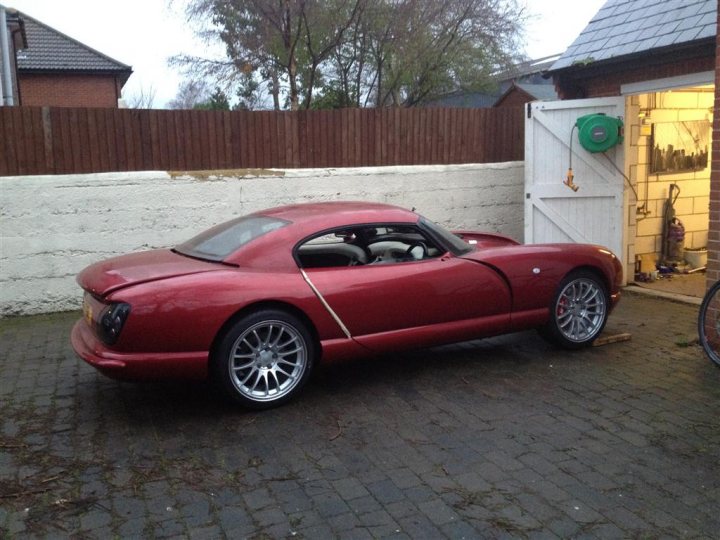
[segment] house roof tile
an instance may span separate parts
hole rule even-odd
[[[17,59],[18,71],[62,71],[101,72],[125,72],[128,77],[132,70],[131,67],[116,60],[54,29],[26,14],[19,12],[24,22],[28,48],[18,52]]]
[[[716,30],[717,0],[607,0],[580,35],[551,67],[550,71],[560,70],[579,63],[595,62],[646,51],[664,46],[684,44],[715,36]]]

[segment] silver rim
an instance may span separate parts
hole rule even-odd
[[[228,364],[230,378],[234,386],[243,396],[256,401],[273,401],[287,395],[299,382],[305,370],[307,359],[307,350],[305,341],[296,328],[282,321],[273,320],[258,323],[245,330],[238,338],[232,346]]]
[[[555,316],[558,328],[564,337],[573,342],[584,342],[594,338],[601,328],[603,324],[606,312],[606,302],[604,293],[597,283],[590,279],[584,278],[579,278],[568,283],[559,295],[555,308]]]

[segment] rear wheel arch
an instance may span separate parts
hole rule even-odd
[[[294,306],[283,302],[258,302],[245,307],[230,317],[217,334],[208,359],[208,374],[212,382],[224,397],[251,409],[265,409],[281,405],[293,399],[304,387],[319,359],[320,351],[315,329],[305,314]]]
[[[255,302],[247,305],[237,311],[226,320],[217,332],[210,347],[208,362],[217,351],[218,345],[224,336],[235,323],[252,313],[263,310],[277,310],[286,312],[296,317],[305,325],[313,340],[317,354],[317,360],[320,360],[322,351],[318,332],[314,324],[305,312],[292,304],[281,301],[271,300]]]

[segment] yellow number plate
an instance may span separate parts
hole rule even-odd
[[[83,313],[84,317],[88,324],[92,325],[92,319],[93,315],[92,308],[89,304],[87,300],[87,299],[84,298],[83,303]]]

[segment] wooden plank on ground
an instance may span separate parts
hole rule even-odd
[[[592,346],[595,347],[601,346],[613,343],[628,341],[631,339],[631,334],[626,332],[622,332],[620,333],[608,334],[604,334],[599,337],[593,341]]]

